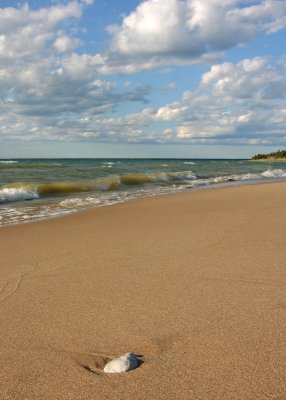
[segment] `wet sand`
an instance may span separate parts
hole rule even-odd
[[[197,191],[192,193],[141,199],[60,218],[28,224],[0,228],[0,399],[5,400],[153,399],[248,400],[285,400],[286,392],[286,182]],[[124,374],[103,374],[102,369],[108,360],[129,352],[142,355],[140,368]]]

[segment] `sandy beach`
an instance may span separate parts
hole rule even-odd
[[[0,228],[1,258],[0,275],[0,400],[167,399],[192,400],[286,400],[286,278],[285,271],[286,249],[286,183],[265,184],[223,188],[141,199],[50,220]],[[106,361],[131,351],[141,356],[142,363],[136,370],[123,374],[103,374],[102,369]]]

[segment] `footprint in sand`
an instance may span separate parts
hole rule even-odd
[[[132,360],[128,360],[130,353],[119,356],[110,355],[99,353],[88,353],[72,352],[71,355],[75,362],[81,367],[88,371],[97,375],[105,375],[110,373],[114,369],[113,373],[126,372],[141,366],[146,361],[142,354],[134,353],[136,354],[131,353],[132,357]],[[144,336],[134,336],[128,343],[128,348],[136,348],[141,350],[146,355],[147,355],[149,367],[157,360],[176,347],[181,346],[185,343],[186,338],[182,338],[179,334],[155,338],[152,338]]]
[[[76,363],[86,370],[88,371],[99,375],[103,373],[103,368],[104,370],[105,365],[113,359],[113,357],[101,354],[83,353],[75,353],[71,355],[76,362]]]

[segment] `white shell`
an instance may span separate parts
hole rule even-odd
[[[124,355],[107,363],[104,368],[104,372],[109,373],[120,373],[129,371],[137,367],[138,367],[138,361],[135,354],[131,353],[128,353]]]

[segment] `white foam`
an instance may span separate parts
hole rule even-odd
[[[219,176],[214,178],[210,178],[209,181],[211,183],[221,183],[235,181],[254,180],[261,179],[261,176],[251,173],[248,173],[240,175],[235,175]]]
[[[39,197],[38,193],[34,192],[34,191],[22,188],[4,188],[0,189],[0,203],[5,203],[24,200],[30,200],[39,198]]]
[[[166,173],[162,172],[158,173],[149,174],[148,177],[152,180],[150,181],[155,183],[158,182],[167,182],[169,181],[169,177]]]
[[[240,179],[243,180],[251,180],[260,179],[260,176],[256,174],[250,173],[245,173],[247,174],[243,174]]]
[[[153,183],[160,182],[181,181],[186,180],[194,180],[198,178],[190,171],[183,171],[181,172],[159,172],[147,175],[148,179],[149,177]]]
[[[177,172],[176,174],[176,178],[179,180],[195,180],[197,179],[196,175],[195,175],[190,171],[185,171],[181,172]]]
[[[0,162],[0,163],[5,164],[11,164],[16,163],[19,161],[11,160],[4,160],[6,161],[3,160],[1,161]]]
[[[220,177],[216,177],[211,180],[210,181],[210,182],[217,183],[222,183],[228,181],[229,179],[233,179],[227,176],[218,176]]]
[[[74,208],[75,207],[82,207],[91,205],[95,205],[99,203],[99,200],[95,198],[91,197],[86,197],[88,198],[74,198],[66,199],[60,202],[60,206],[70,207]]]
[[[206,185],[207,186],[213,184],[221,184],[231,182],[243,181],[248,180],[258,180],[262,178],[261,175],[259,175],[251,173],[247,173],[245,174],[237,175],[233,174],[233,175],[218,176],[213,178],[199,179],[195,180],[193,184],[196,186],[202,186]]]
[[[271,170],[273,169],[267,169],[269,170],[265,171],[261,174],[263,177],[272,178],[286,177],[286,171],[281,169],[277,169]]]

